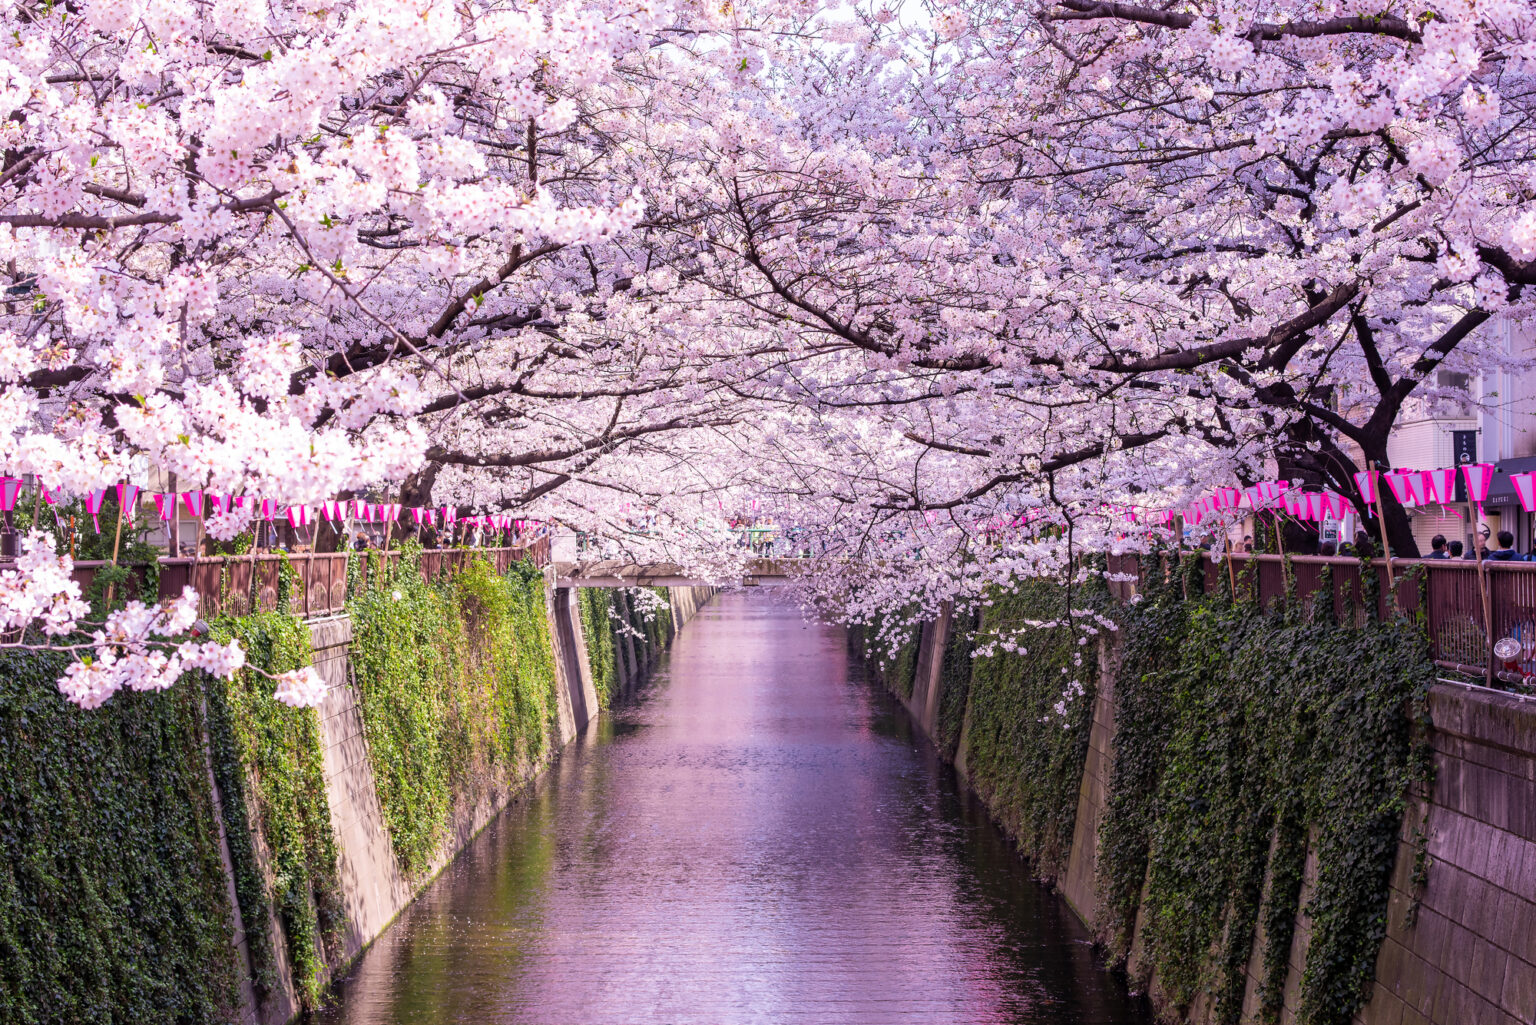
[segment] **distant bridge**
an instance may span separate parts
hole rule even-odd
[[[747,561],[745,571],[740,577],[728,580],[707,580],[686,572],[679,565],[664,563],[635,563],[622,560],[564,561],[558,559],[553,562],[557,588],[586,587],[600,588],[656,586],[661,587],[708,586],[735,583],[745,586],[772,586],[786,583],[802,573],[812,560],[800,558],[756,558]]]

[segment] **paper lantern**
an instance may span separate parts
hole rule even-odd
[[[1379,473],[1373,469],[1355,473],[1353,477],[1363,502],[1368,506],[1376,503],[1378,499],[1377,493]]]
[[[1511,483],[1524,510],[1528,512],[1536,512],[1536,472],[1510,473]]]
[[[1428,492],[1430,500],[1442,504],[1448,504],[1454,501],[1454,495],[1456,471],[1456,467],[1447,467],[1424,471],[1428,484]]]
[[[100,533],[99,515],[103,508],[107,489],[101,488],[89,493],[85,497],[85,504],[87,512],[92,516],[94,526],[96,531]]]
[[[1494,470],[1493,463],[1473,463],[1461,467],[1467,487],[1468,500],[1480,504],[1485,501],[1490,487]]]

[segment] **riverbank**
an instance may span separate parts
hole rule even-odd
[[[1056,896],[1030,879],[1006,841],[917,737],[908,716],[851,661],[843,629],[804,622],[797,609],[752,590],[719,595],[678,638],[639,697],[599,723],[466,851],[356,964],[321,1025],[525,1025],[536,1022],[594,1025],[822,1025],[833,1021],[858,1025],[1148,1025],[1145,1008],[1097,966],[1087,932]]]
[[[1416,626],[1375,623],[1365,611],[1338,625],[1300,602],[1270,616],[1221,596],[1186,598],[1170,589],[1123,607],[1079,593],[1072,604],[1097,610],[1067,629],[1051,594],[998,596],[981,621],[961,622],[949,611],[869,653],[890,688],[1008,830],[1039,876],[1050,880],[1167,1017],[1192,1022],[1419,1023],[1526,1022],[1536,1001],[1535,947],[1525,937],[1536,879],[1536,707],[1511,695],[1437,683]],[[1055,706],[1074,679],[1082,688],[1061,712]],[[977,643],[991,650],[972,660]]]
[[[330,687],[321,709],[291,709],[272,701],[270,681],[247,669],[230,681],[188,680],[163,693],[121,693],[101,709],[67,706],[54,687],[58,657],[7,653],[0,693],[0,982],[0,1020],[19,1023],[164,1021],[280,1025],[323,1003],[329,980],[366,948],[460,851],[626,688],[637,686],[681,628],[714,593],[708,588],[654,589],[634,599],[608,590],[591,596],[555,586],[553,575],[520,563],[503,575],[487,562],[429,580],[409,561],[377,568],[349,594],[345,614],[303,621],[288,612],[293,574],[280,576],[276,610],[212,620],[216,638],[240,637],[251,665],[273,673],[312,664]]]

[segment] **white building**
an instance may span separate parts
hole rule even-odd
[[[1434,381],[1439,397],[1411,397],[1389,439],[1388,456],[1393,466],[1428,470],[1468,462],[1492,462],[1497,469],[1485,512],[1491,531],[1511,530],[1519,550],[1530,551],[1533,543],[1531,516],[1520,507],[1506,474],[1536,469],[1536,333],[1500,318],[1482,329],[1494,332],[1495,342],[1523,368],[1475,374],[1441,370]],[[1422,553],[1428,553],[1430,540],[1436,533],[1470,542],[1471,528],[1463,510],[1433,505],[1412,512],[1413,533]]]

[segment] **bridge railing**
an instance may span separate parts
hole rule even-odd
[[[1484,560],[1481,576],[1476,561],[1459,559],[1392,559],[1393,586],[1389,586],[1386,562],[1376,558],[1365,571],[1375,575],[1377,614],[1387,618],[1395,609],[1409,615],[1422,615],[1434,660],[1441,667],[1514,684],[1536,674],[1536,564]],[[1295,581],[1295,599],[1310,608],[1319,600],[1330,601],[1335,618],[1360,608],[1364,597],[1361,561],[1349,557],[1291,556],[1290,561]],[[1237,579],[1239,590],[1256,588],[1260,607],[1268,608],[1287,599],[1283,556],[1264,554],[1234,554],[1231,572]],[[1109,556],[1110,590],[1117,598],[1128,601],[1144,590],[1140,555]],[[1206,555],[1203,567],[1207,592],[1217,589],[1229,572],[1225,559]],[[1520,643],[1518,655],[1495,665],[1490,642],[1508,637]],[[1171,572],[1171,559],[1163,559],[1163,573]],[[1329,593],[1322,593],[1326,567]]]
[[[134,596],[144,600],[178,597],[189,584],[199,593],[201,616],[238,615],[277,609],[282,568],[285,559],[297,579],[289,594],[289,609],[306,620],[344,612],[348,594],[348,552],[329,553],[268,553],[233,556],[159,557],[156,595],[145,594],[150,584],[149,564],[124,564],[133,577]],[[458,573],[477,561],[488,561],[498,573],[505,573],[519,560],[528,559],[541,569],[549,565],[550,541],[547,535],[523,544],[495,548],[429,549],[418,553],[418,570],[426,581]],[[359,581],[365,585],[371,572],[396,573],[404,553],[370,551],[359,562]],[[87,560],[74,562],[72,577],[87,595],[95,577],[108,562]],[[0,571],[11,567],[0,561]]]

